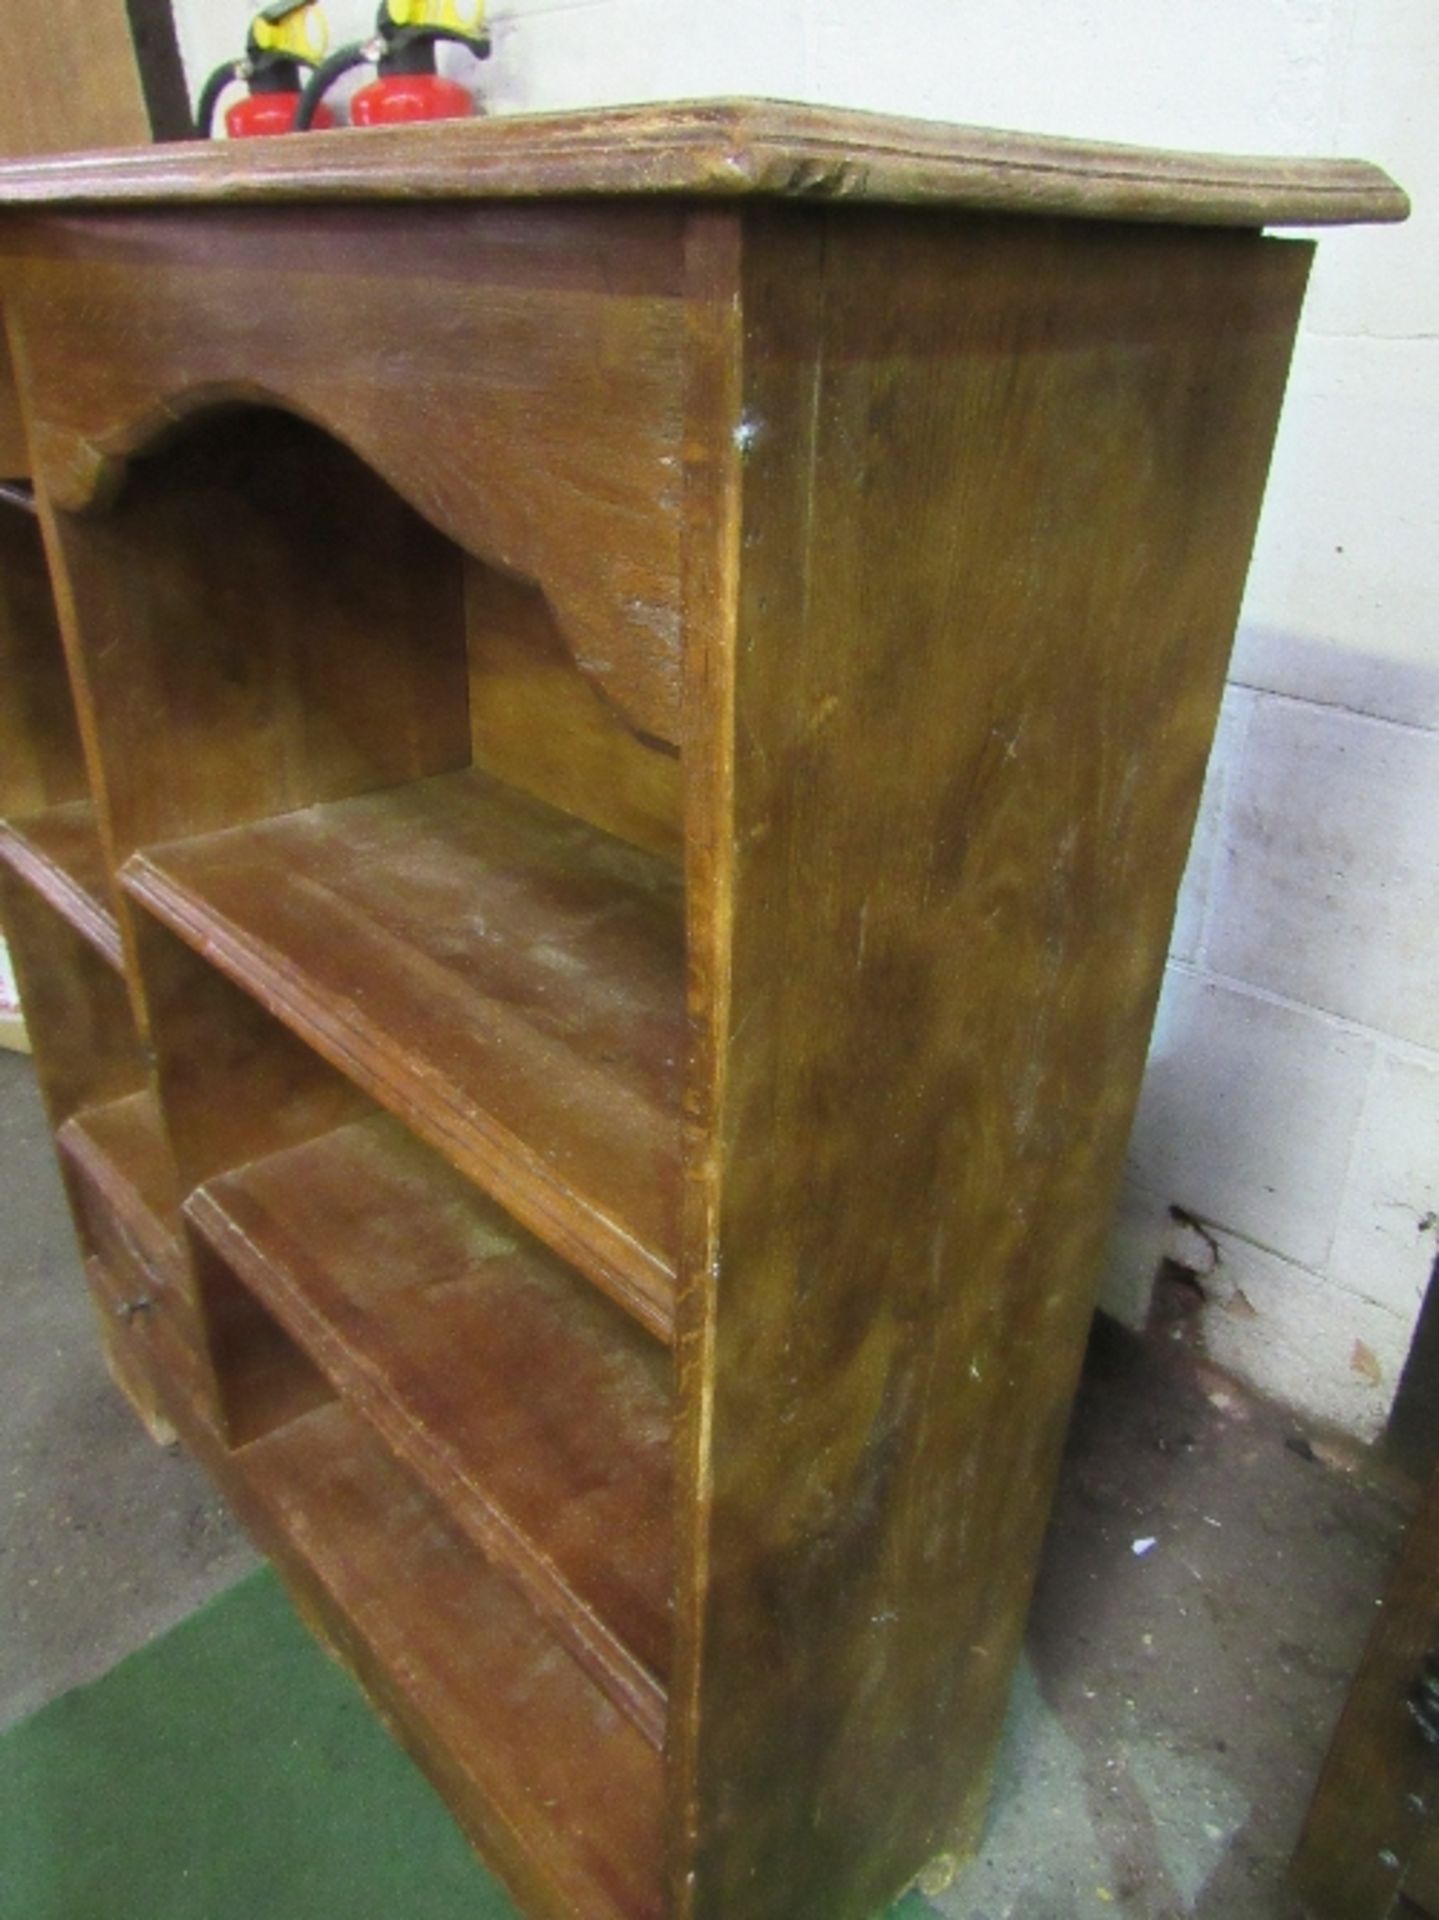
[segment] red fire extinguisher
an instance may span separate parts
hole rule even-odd
[[[349,106],[352,125],[368,127],[469,116],[482,110],[468,89],[438,72],[436,49],[442,43],[460,44],[481,60],[489,57],[492,43],[484,29],[484,0],[382,0],[373,38],[338,51],[316,69],[305,88],[296,123],[298,130],[320,125],[324,98],[341,76],[359,65],[373,65],[377,71],[376,80],[355,94]]]
[[[211,75],[201,94],[196,117],[201,137],[210,138],[222,96],[233,83],[245,83],[250,91],[226,110],[226,127],[232,139],[293,132],[302,98],[304,80],[323,59],[328,43],[328,27],[316,0],[280,0],[256,13],[251,23],[244,57],[224,64]],[[334,116],[322,107],[311,118],[315,127],[334,126]]]

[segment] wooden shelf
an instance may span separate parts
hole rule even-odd
[[[18,818],[0,821],[0,855],[117,969],[123,966],[122,944],[117,916],[111,899],[107,866],[96,826],[93,804],[89,799],[79,799]]]
[[[323,1624],[519,1896],[548,1914],[585,1915],[587,1920],[654,1920],[662,1911],[662,1768],[660,1756],[556,1641],[546,1625],[341,1401],[308,1412],[231,1457],[244,1506],[304,1598],[311,1589]]]
[[[130,860],[122,877],[127,891],[491,1194],[527,1227],[595,1280],[662,1338],[672,1338],[680,1168],[679,1103],[685,1027],[682,892],[676,868],[469,769],[150,850]]]
[[[142,1285],[147,1277],[185,1293],[185,1266],[173,1197],[174,1178],[155,1100],[146,1090],[80,1112],[62,1126],[56,1138],[65,1162],[81,1185],[81,1206],[91,1238],[110,1270]]]
[[[672,1384],[670,1355],[386,1116],[376,1116],[262,1159],[195,1192],[184,1211],[204,1239],[493,1560],[506,1566],[600,1683],[658,1746],[663,1742],[670,1625]]]
[[[492,1567],[348,1406],[335,1399],[298,1415],[237,1450],[227,1450],[192,1379],[192,1357],[163,1316],[120,1317],[126,1296],[100,1260],[91,1259],[86,1272],[106,1327],[111,1367],[148,1422],[171,1421],[224,1488],[262,1549],[275,1559],[306,1619],[356,1676],[527,1911],[561,1920],[660,1920],[664,1855],[662,1758],[631,1720],[617,1711],[504,1575]]]

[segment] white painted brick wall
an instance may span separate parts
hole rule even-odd
[[[1429,0],[1107,0],[1011,0],[1003,7],[952,0],[739,0],[725,8],[686,0],[503,0],[492,9],[497,55],[481,77],[496,112],[743,91],[1042,131],[1233,151],[1355,153],[1389,164],[1417,201],[1411,226],[1324,236],[1299,346],[1212,773],[1180,907],[1166,992],[1111,1255],[1106,1300],[1131,1319],[1143,1317],[1156,1259],[1178,1244],[1168,1208],[1177,1204],[1210,1224],[1219,1254],[1205,1326],[1214,1355],[1308,1412],[1370,1435],[1382,1425],[1434,1253],[1439,1187],[1439,459],[1439,147],[1432,135],[1439,13]],[[182,41],[194,81],[241,42],[248,11],[242,0],[178,0]],[[336,39],[360,37],[374,19],[370,0],[331,0]]]

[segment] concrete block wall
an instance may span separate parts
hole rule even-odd
[[[1215,1357],[1306,1412],[1370,1436],[1381,1428],[1435,1256],[1439,1179],[1439,463],[1439,151],[1430,135],[1439,17],[1429,0],[1108,0],[1012,0],[1004,8],[955,0],[732,0],[499,0],[491,12],[497,54],[481,75],[493,112],[747,92],[1049,132],[1243,152],[1356,153],[1388,164],[1416,198],[1411,225],[1324,237],[1315,271],[1200,826],[1178,911],[1167,981],[1105,1284],[1111,1310],[1141,1320],[1160,1258],[1185,1260],[1205,1288],[1204,1332]],[[194,81],[243,40],[245,0],[177,0],[182,42]],[[374,20],[371,0],[330,0],[335,38],[359,38]]]

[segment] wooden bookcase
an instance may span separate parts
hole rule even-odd
[[[862,1920],[977,1837],[1221,688],[1311,248],[1260,227],[1403,217],[1403,195],[1360,163],[1193,160],[754,104],[716,104],[31,165],[0,172],[2,283],[67,655],[46,610],[33,523],[7,524],[7,648],[26,660],[23,745],[7,740],[6,909],[88,1264],[129,1390],[193,1445],[528,1912],[589,1920]]]

